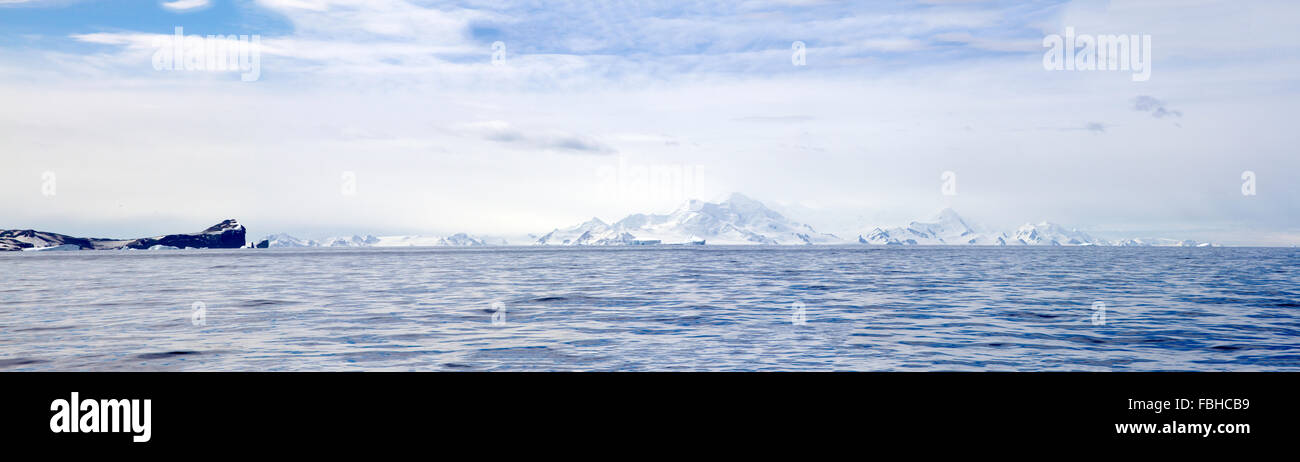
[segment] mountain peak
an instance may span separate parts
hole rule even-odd
[[[724,202],[733,203],[759,203],[759,202],[741,193],[737,192],[732,192],[727,198]]]
[[[933,216],[933,221],[943,222],[962,221],[962,219],[956,211],[949,207],[945,207],[938,212]]]
[[[236,219],[227,219],[202,231],[202,233],[219,233],[230,230],[242,229],[242,226],[238,223]]]
[[[646,245],[650,243],[678,244],[703,242],[725,244],[788,244],[837,243],[842,241],[832,235],[818,233],[810,227],[788,220],[780,214],[766,207],[760,202],[740,193],[732,193],[726,199],[715,202],[692,199],[670,214],[633,214],[606,227],[579,226],[555,231],[537,240],[537,244],[572,245]]]

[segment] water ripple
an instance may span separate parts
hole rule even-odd
[[[0,370],[972,370],[1300,370],[1300,251],[1276,248],[872,248],[866,247],[734,248],[709,246],[684,248],[289,249],[140,252],[8,253],[0,256],[7,280],[0,292]],[[1094,323],[1097,302],[1105,308],[1105,323]],[[798,305],[806,323],[795,323]]]

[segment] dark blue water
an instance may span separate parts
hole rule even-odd
[[[10,252],[0,255],[0,370],[814,370],[1300,370],[1300,250],[1283,248],[880,248],[848,247],[781,247],[389,249],[290,249],[207,251]]]

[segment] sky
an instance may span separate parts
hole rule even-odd
[[[472,234],[515,237],[570,226],[596,216],[610,222],[632,213],[669,212],[690,198],[716,200],[739,191],[821,231],[851,238],[876,226],[899,226],[949,207],[985,228],[1005,230],[1046,220],[1108,238],[1165,237],[1239,245],[1300,245],[1300,163],[1293,114],[1300,99],[1300,44],[1293,37],[1300,4],[1287,1],[976,1],[866,2],[802,0],[730,2],[519,1],[185,0],[168,1],[0,0],[0,228],[31,228],[89,237],[133,237],[198,230],[235,217],[256,237],[282,232],[305,238],[357,234]],[[1133,70],[1053,70],[1044,65],[1047,37],[1121,35],[1150,39],[1149,79],[1137,80]],[[246,65],[236,70],[188,70],[170,59],[176,29],[215,48],[246,42]]]

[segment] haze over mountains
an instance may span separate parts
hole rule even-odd
[[[466,233],[458,233],[448,236],[429,236],[407,235],[392,236],[356,235],[349,237],[331,237],[318,240],[302,239],[286,234],[273,234],[266,237],[270,247],[393,247],[462,246],[508,245],[506,241],[499,239],[469,237]]]
[[[736,192],[721,202],[688,201],[668,214],[633,214],[610,224],[597,218],[566,228],[557,228],[518,242],[459,233],[446,236],[421,236],[417,235],[332,237],[319,240],[302,239],[286,234],[270,234],[256,247],[403,247],[521,245],[571,246],[668,245],[803,245],[858,244],[877,245],[1067,246],[1208,246],[1212,244],[1178,239],[1101,239],[1080,230],[1049,222],[1027,223],[1012,231],[986,230],[972,224],[950,208],[944,209],[931,218],[894,227],[873,227],[847,239],[832,234],[819,232],[811,226],[791,220],[753,199]],[[0,250],[86,250],[206,248],[237,248],[246,246],[244,227],[234,220],[226,220],[201,232],[134,239],[110,239],[82,238],[35,230],[0,230]]]
[[[791,220],[758,201],[737,192],[718,202],[690,200],[668,214],[633,214],[612,223],[594,217],[576,225],[530,236],[526,242],[515,242],[471,236],[463,233],[445,237],[405,236],[376,237],[371,235],[316,240],[305,240],[282,234],[267,236],[271,247],[348,247],[524,245],[573,246],[658,245],[815,245],[858,243],[876,245],[963,245],[1162,246],[1206,246],[1210,244],[1186,240],[1164,239],[1129,239],[1111,240],[1096,238],[1082,231],[1050,222],[1028,223],[1013,231],[988,231],[971,224],[952,209],[944,209],[930,219],[896,227],[875,227],[864,231],[855,237],[843,238],[832,234],[819,232],[811,226]]]
[[[1211,244],[1187,240],[1163,239],[1132,239],[1110,240],[1095,238],[1080,230],[1045,221],[1025,224],[1011,232],[986,231],[973,226],[950,208],[946,208],[927,221],[914,221],[903,227],[883,228],[876,227],[858,236],[858,242],[865,244],[884,245],[989,245],[1110,246],[1208,246]]]
[[[844,243],[838,236],[818,232],[810,226],[792,221],[755,200],[737,193],[718,203],[691,200],[669,214],[632,214],[612,224],[607,224],[596,218],[570,228],[556,229],[539,237],[534,243],[542,245],[609,245],[632,244],[697,244],[701,243],[731,245],[760,244],[788,245]]]

